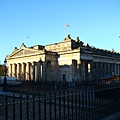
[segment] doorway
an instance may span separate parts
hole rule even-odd
[[[63,74],[63,82],[66,82],[66,74]]]

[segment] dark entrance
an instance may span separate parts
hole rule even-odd
[[[63,82],[66,82],[66,74],[63,74]]]

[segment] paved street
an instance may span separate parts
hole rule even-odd
[[[4,90],[3,89],[2,85],[1,87],[0,85],[0,91]]]
[[[3,87],[1,85],[0,88],[0,95],[4,95],[11,96],[15,95],[17,97],[18,96],[19,98],[20,94],[19,93],[9,92],[7,92],[3,91]]]
[[[3,91],[3,87],[1,85],[0,87],[0,95],[6,95],[11,96],[15,93],[9,92],[7,92]]]
[[[0,97],[2,95],[3,96],[7,96],[5,95],[10,96],[16,95],[14,96],[16,97],[20,97],[21,94],[23,98],[26,98],[26,94],[22,94],[14,92],[9,92],[3,91],[3,87],[1,85],[0,87]],[[32,95],[29,94],[29,98],[32,98]]]

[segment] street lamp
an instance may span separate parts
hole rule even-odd
[[[7,82],[6,73],[7,73],[6,64],[7,62],[6,57],[4,61],[5,68],[4,81],[4,89],[5,87]]]

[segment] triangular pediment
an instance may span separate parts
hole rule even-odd
[[[81,51],[83,52],[92,53],[93,53],[93,50],[89,47],[84,47],[84,49],[83,47]]]
[[[21,56],[25,57],[23,56],[29,56],[30,54],[30,56],[43,53],[43,51],[42,50],[38,50],[27,48],[24,48],[20,49],[12,53],[9,57],[11,58],[18,57],[23,57]]]

